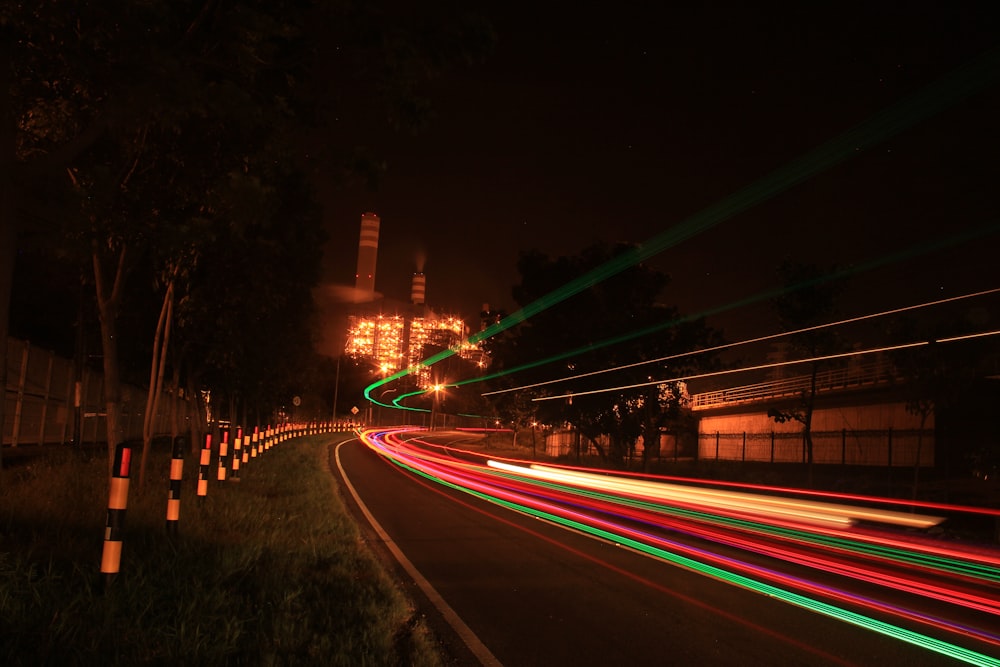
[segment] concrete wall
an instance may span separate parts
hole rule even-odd
[[[924,431],[920,431],[920,417],[907,412],[903,402],[884,402],[871,404],[818,408],[814,413],[812,423],[815,462],[833,464],[913,466],[919,453],[920,466],[933,466],[935,445],[933,414],[928,418]],[[795,421],[778,423],[768,417],[766,407],[738,413],[702,416],[699,422],[698,457],[704,459],[792,462],[801,462],[803,458],[802,424]]]

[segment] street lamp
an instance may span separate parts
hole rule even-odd
[[[433,393],[432,398],[432,405],[430,421],[430,429],[431,431],[435,430],[435,421],[438,408],[438,403],[440,392],[445,386],[441,384],[434,384],[431,388]]]
[[[535,460],[536,458],[536,444],[535,431],[537,424],[536,420],[531,422],[532,434],[532,459]]]

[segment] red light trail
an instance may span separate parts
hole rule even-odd
[[[636,551],[678,566],[974,665],[998,665],[1000,653],[1000,551],[988,545],[967,545],[931,537],[926,530],[958,514],[1000,515],[998,510],[929,503],[901,510],[899,500],[750,485],[718,484],[701,480],[625,474],[508,460],[428,441],[428,434],[404,428],[365,432],[361,438],[366,445],[401,468],[458,491]]]

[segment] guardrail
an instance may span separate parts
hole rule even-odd
[[[803,375],[696,394],[691,396],[691,407],[695,410],[702,410],[714,407],[730,406],[798,396],[809,390],[811,379],[811,375]],[[816,379],[816,389],[817,393],[865,387],[889,383],[893,378],[892,369],[888,361],[881,360],[864,364],[853,364],[845,368],[829,369],[818,373]]]

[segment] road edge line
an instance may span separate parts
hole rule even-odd
[[[342,442],[336,445],[334,452],[335,458],[340,475],[352,497],[376,534],[396,560],[417,585],[483,666],[501,667],[502,663],[495,657],[472,630],[464,622],[430,583],[409,560],[375,518],[360,497],[347,475],[340,458],[340,448],[347,442]]]

